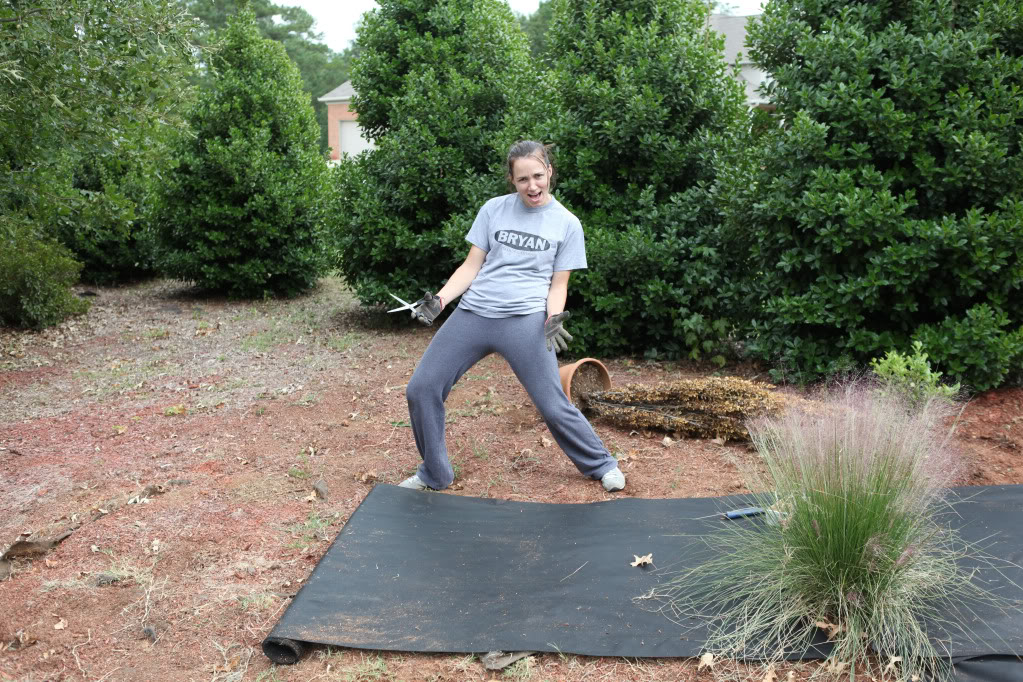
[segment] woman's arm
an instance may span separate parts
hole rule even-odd
[[[487,252],[474,245],[470,249],[465,261],[457,268],[445,284],[436,295],[441,298],[444,306],[452,300],[463,294],[469,287],[482,267]]]
[[[551,283],[547,299],[547,314],[548,318],[564,311],[567,295],[567,287],[571,271],[555,271],[552,276]]]

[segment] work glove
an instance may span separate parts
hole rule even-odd
[[[423,324],[431,326],[433,322],[439,315],[443,308],[443,302],[441,298],[427,291],[422,299],[417,301],[411,313],[414,318]]]
[[[570,317],[570,311],[566,311],[550,316],[546,321],[544,327],[544,332],[546,340],[546,346],[548,351],[554,350],[556,353],[567,349],[567,341],[571,341],[573,337],[563,328],[562,321]]]

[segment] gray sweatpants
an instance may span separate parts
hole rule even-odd
[[[423,460],[418,469],[418,476],[429,487],[440,490],[449,486],[454,478],[445,443],[445,401],[452,387],[467,370],[487,355],[496,352],[506,359],[539,411],[557,443],[584,476],[597,479],[618,466],[587,420],[569,400],[561,387],[555,351],[547,351],[543,328],[546,317],[543,312],[504,318],[486,318],[459,308],[455,310],[435,335],[415,370],[406,390],[412,429],[417,447]]]

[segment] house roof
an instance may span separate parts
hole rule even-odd
[[[347,101],[351,100],[355,93],[350,79],[319,98],[318,101],[327,103],[332,102]]]
[[[723,35],[725,39],[724,58],[727,64],[735,64],[738,53],[743,52],[742,64],[747,64],[751,62],[748,56],[749,49],[746,45],[746,26],[748,21],[758,15],[740,16],[713,14],[709,16],[708,25],[711,29]]]

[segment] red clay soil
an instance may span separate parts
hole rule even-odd
[[[172,282],[153,282],[125,288],[92,288],[94,305],[86,315],[41,334],[0,329],[0,550],[15,558],[0,568],[0,680],[703,680],[713,676],[689,660],[629,660],[543,654],[526,659],[503,673],[489,672],[473,657],[318,648],[294,666],[272,667],[259,645],[351,514],[376,482],[397,483],[418,464],[403,389],[434,330],[361,308],[336,280],[325,280],[312,295],[286,302],[244,303],[199,298]],[[491,355],[471,370],[449,395],[448,444],[458,479],[449,494],[540,502],[581,503],[626,496],[648,498],[720,496],[744,491],[739,467],[757,463],[746,444],[686,439],[664,442],[665,433],[628,431],[597,420],[595,428],[629,478],[624,494],[608,495],[597,482],[583,479],[558,448],[505,361]],[[961,484],[1022,483],[1023,389],[1011,388],[978,395],[966,406],[958,433],[964,465]],[[706,375],[706,367],[604,358],[615,385]],[[818,664],[793,665],[793,679],[804,679]],[[754,367],[730,372],[763,380]]]

